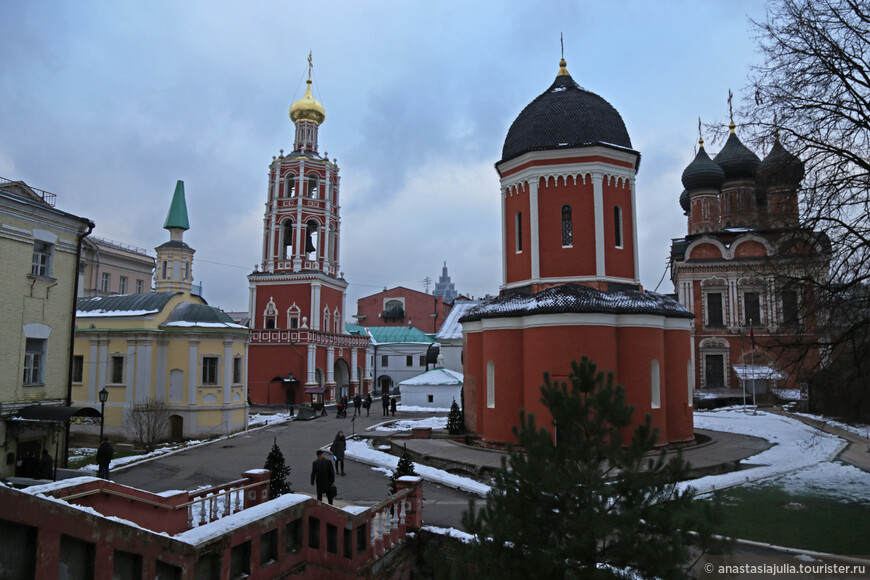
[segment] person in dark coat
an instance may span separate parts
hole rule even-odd
[[[369,416],[371,406],[373,401],[372,400],[371,394],[367,394],[365,400],[363,404],[364,407],[367,412],[367,416]]]
[[[383,415],[385,416],[389,416],[390,396],[386,393],[384,393],[381,399],[382,401],[383,411]]]
[[[391,397],[390,401],[390,405],[392,414],[394,417],[397,409],[397,400],[395,397]]]
[[[361,396],[357,393],[353,398],[354,410],[354,416],[361,415],[362,400]]]
[[[43,449],[41,458],[40,463],[40,477],[43,479],[54,479],[53,466],[53,459],[46,449]]]
[[[108,480],[109,478],[109,466],[113,457],[113,448],[108,439],[109,438],[104,438],[97,451],[96,457],[98,465],[98,477]]]
[[[326,493],[329,505],[333,504],[333,497],[330,490],[335,481],[335,472],[331,461],[325,458],[322,450],[318,449],[316,453],[317,458],[313,463],[311,477],[311,485],[316,485],[317,497],[318,501],[323,501],[323,495]]]
[[[331,452],[333,453],[335,462],[335,471],[343,476],[345,475],[345,465],[346,437],[342,430],[338,432],[331,446]]]

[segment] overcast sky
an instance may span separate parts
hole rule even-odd
[[[194,274],[208,302],[228,310],[247,310],[247,275],[260,260],[268,165],[279,150],[292,151],[293,126],[287,115],[289,105],[303,95],[309,50],[314,54],[314,94],[328,113],[319,135],[320,152],[336,158],[341,169],[341,267],[348,282],[348,309],[355,314],[355,299],[398,284],[422,291],[424,278],[438,279],[444,261],[459,292],[475,296],[497,293],[501,279],[498,177],[495,169],[507,130],[522,108],[551,84],[558,70],[560,33],[564,33],[565,57],[574,80],[616,106],[642,159],[636,183],[641,281],[653,290],[664,272],[671,238],[686,235],[686,222],[678,203],[681,172],[693,157],[698,120],[727,122],[727,89],[740,96],[751,65],[758,60],[749,19],[764,16],[760,0],[690,1],[412,2],[408,1],[118,2],[0,2],[0,176],[58,194],[57,208],[93,219],[96,235],[152,250],[169,238],[162,226],[177,179],[184,180],[191,228],[184,238],[195,250]],[[674,291],[667,278],[658,291]]]

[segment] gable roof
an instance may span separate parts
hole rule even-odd
[[[422,386],[461,386],[463,383],[463,374],[446,368],[437,368],[400,382],[399,387],[404,385],[411,386],[417,385]]]
[[[470,301],[466,301],[455,301],[451,310],[436,336],[437,340],[462,339],[462,326],[459,320],[472,308],[481,302],[476,300]]]

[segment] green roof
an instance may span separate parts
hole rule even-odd
[[[171,326],[172,325],[183,326],[185,322],[190,325],[210,325],[214,326],[227,325],[237,326],[232,318],[218,308],[210,306],[206,304],[188,303],[177,304],[163,324]]]
[[[375,344],[394,343],[423,343],[430,344],[434,342],[434,337],[412,326],[365,327],[352,324],[346,324],[346,330],[351,334],[356,334],[365,335],[367,330],[370,333]]]
[[[189,230],[189,223],[185,199],[184,184],[183,180],[178,180],[169,210],[164,225],[164,229],[176,229]]]
[[[132,316],[152,314],[161,311],[171,298],[179,292],[169,292],[159,293],[153,292],[140,294],[101,296],[77,299],[76,306],[77,316],[82,317],[105,316]]]

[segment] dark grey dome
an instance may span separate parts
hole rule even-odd
[[[750,178],[755,176],[755,172],[761,162],[757,155],[743,145],[734,132],[732,132],[727,140],[725,145],[722,149],[716,156],[714,160],[725,172],[726,179]]]
[[[725,180],[725,173],[722,168],[709,157],[702,144],[694,160],[684,169],[681,179],[683,186],[688,190],[703,188],[720,188]]]
[[[607,144],[631,150],[632,145],[624,123],[616,109],[601,97],[579,87],[568,74],[560,74],[549,88],[525,107],[510,127],[503,146],[502,163],[530,151],[560,149],[597,144]]]
[[[689,215],[690,211],[690,200],[688,191],[684,189],[681,194],[679,198],[679,202],[681,207],[684,211],[685,215]]]
[[[777,137],[770,152],[760,164],[756,174],[759,185],[766,187],[774,185],[784,185],[797,186],[804,177],[804,164],[799,158],[785,149]]]

